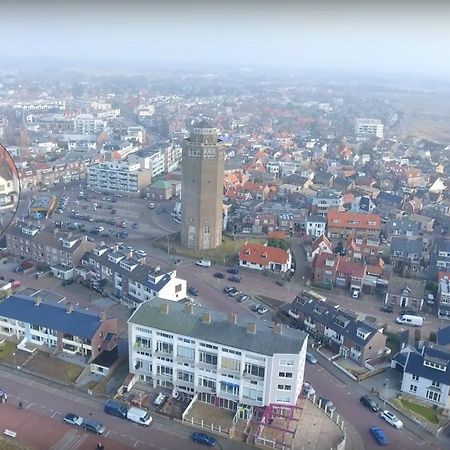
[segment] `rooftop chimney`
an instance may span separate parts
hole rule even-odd
[[[282,324],[278,323],[276,324],[274,324],[273,329],[273,333],[276,334],[282,335]]]
[[[160,312],[164,314],[169,314],[170,308],[169,309],[169,304],[165,303],[164,303],[160,305]]]
[[[206,324],[210,324],[212,320],[212,318],[211,313],[207,312],[209,313],[204,313],[202,316],[202,322]]]
[[[41,296],[36,296],[35,299],[35,305],[38,306],[43,302],[43,300]]]
[[[256,323],[248,323],[247,326],[247,333],[252,334],[256,334]]]
[[[74,310],[73,305],[71,302],[68,302],[66,306],[67,306],[66,312],[68,313],[66,314],[71,314],[73,311]]]
[[[230,323],[237,324],[237,315],[235,313],[229,312],[227,318],[228,316],[228,320]]]
[[[185,304],[185,312],[189,313],[187,314],[192,314],[193,312],[193,304],[189,302]]]
[[[155,273],[161,272],[160,271],[160,265],[156,265],[154,271],[155,269]]]

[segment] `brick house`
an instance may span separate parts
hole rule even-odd
[[[327,237],[334,240],[345,239],[352,235],[368,238],[374,241],[380,240],[381,222],[380,216],[376,214],[356,213],[347,211],[341,212],[333,210],[329,210],[327,216]]]
[[[386,294],[384,303],[402,308],[412,308],[417,310],[421,310],[424,302],[425,286],[425,282],[422,280],[401,278],[401,277],[392,276],[389,281],[388,289]]]
[[[290,249],[284,250],[280,248],[271,247],[264,244],[265,245],[250,243],[245,243],[241,248],[239,255],[239,265],[243,267],[259,270],[269,270],[284,273],[290,270],[292,265],[292,257]]]

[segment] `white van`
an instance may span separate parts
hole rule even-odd
[[[152,418],[147,410],[135,407],[130,407],[127,413],[127,419],[130,421],[140,424],[140,425],[149,426],[152,421]]]
[[[211,261],[206,259],[202,259],[197,261],[196,260],[196,265],[204,267],[211,267]]]
[[[408,315],[404,314],[399,317],[397,317],[396,321],[397,323],[419,327],[423,325],[424,319],[421,317],[412,315]]]

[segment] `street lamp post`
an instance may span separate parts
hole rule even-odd
[[[383,405],[383,409],[385,409],[386,405],[386,403],[388,392],[390,380],[389,379],[385,379],[384,383],[385,389],[384,401]]]
[[[17,368],[16,359],[16,353],[14,352],[12,353],[14,360],[14,367]]]

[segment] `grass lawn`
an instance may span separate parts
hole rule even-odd
[[[0,345],[0,361],[3,361],[8,362],[13,359],[12,353],[17,350],[16,349],[16,344],[13,343],[8,341],[4,341],[4,343]]]
[[[197,259],[202,259],[200,258],[208,259],[217,264],[231,264],[237,261],[237,255],[241,247],[246,241],[261,244],[265,243],[268,240],[264,238],[241,238],[233,240],[231,237],[224,235],[222,244],[215,249],[199,251],[182,247],[179,242],[174,242],[171,238],[169,253],[180,255]],[[156,246],[167,251],[167,238],[163,238],[155,242]]]
[[[434,409],[430,407],[423,405],[404,399],[400,399],[399,401],[404,408],[424,418],[428,421],[433,424],[439,424],[439,419]]]
[[[13,442],[9,439],[5,438],[2,435],[0,438],[0,449],[5,450],[27,450],[27,447],[18,444]]]
[[[42,375],[50,379],[55,379],[67,383],[71,383],[75,381],[81,373],[83,369],[81,366],[64,361],[56,357],[44,352],[40,352],[27,364],[26,368]]]
[[[397,354],[400,350],[400,345],[398,336],[396,334],[387,332],[389,333],[385,333],[388,337],[387,336],[386,346],[391,349],[391,355],[393,355]]]

